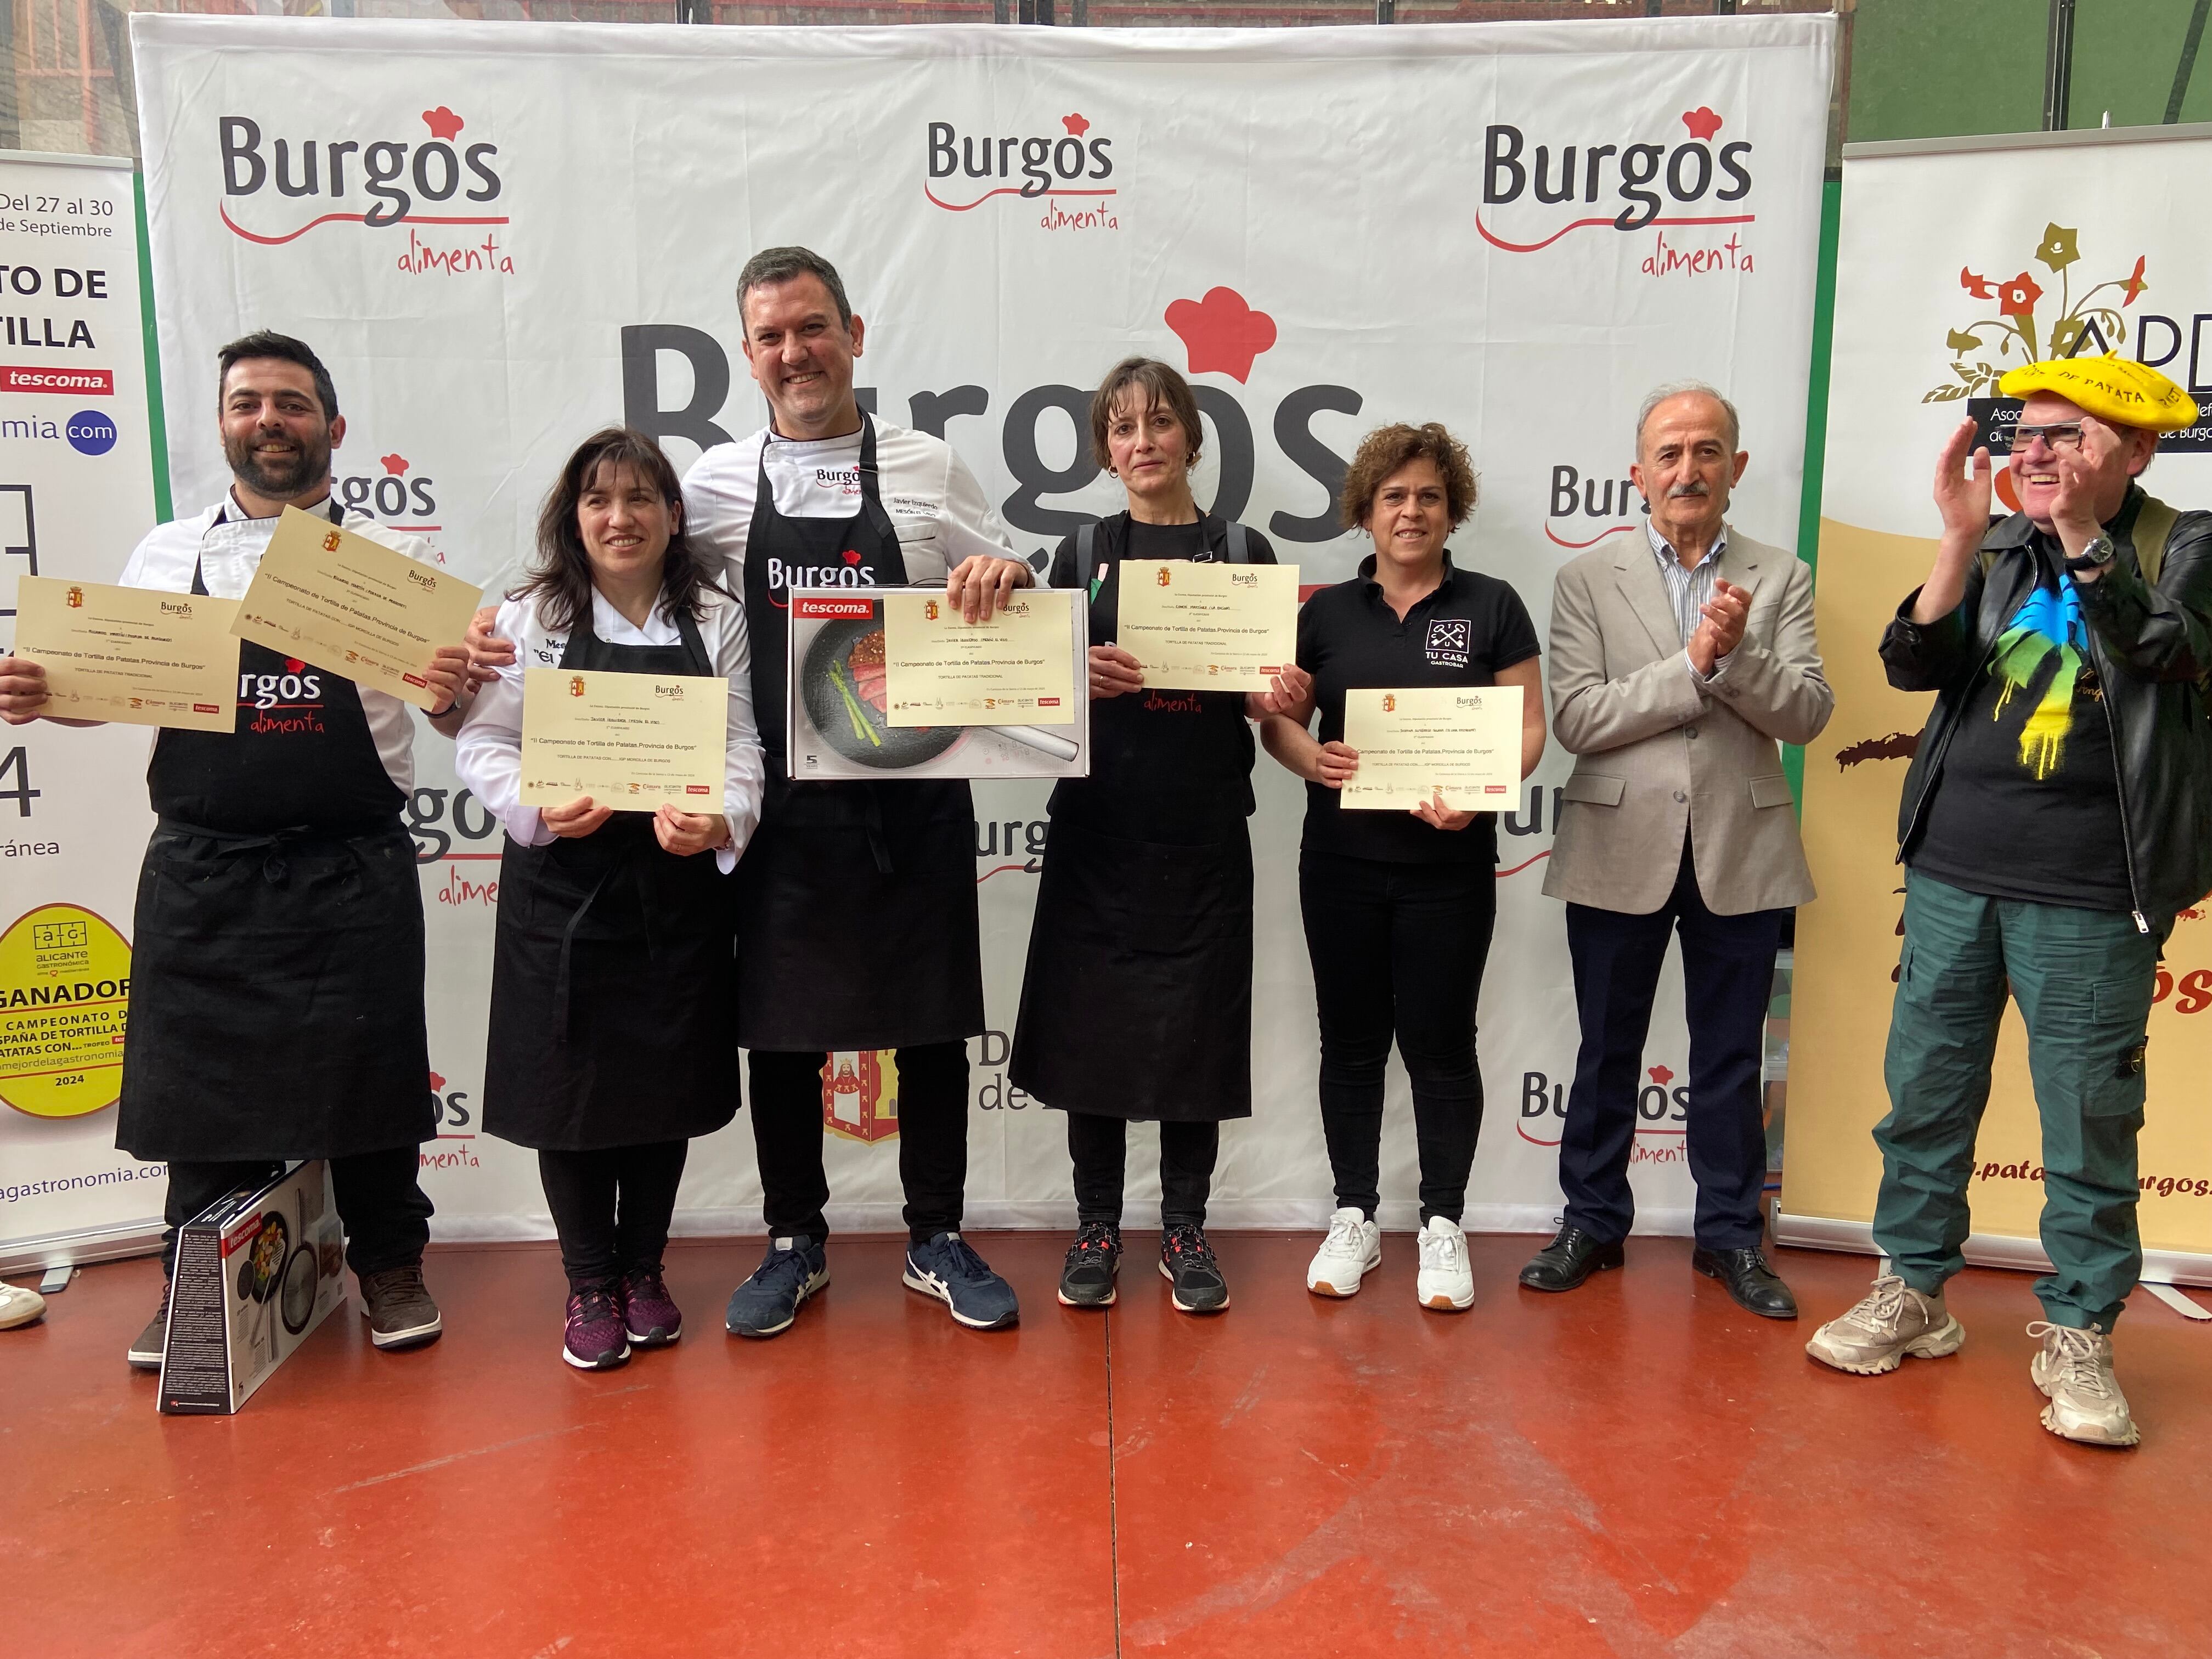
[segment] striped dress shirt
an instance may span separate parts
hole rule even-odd
[[[1717,536],[1705,557],[1692,569],[1685,569],[1670,544],[1660,534],[1654,525],[1646,520],[1647,537],[1668,590],[1681,639],[1686,647],[1702,619],[1703,607],[1713,599],[1718,564],[1728,544],[1725,526]],[[1732,651],[1717,659],[1711,675],[1700,677],[1708,680],[1717,678],[1735,654]]]

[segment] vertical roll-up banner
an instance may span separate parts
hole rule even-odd
[[[1745,532],[1786,546],[1796,539],[1833,18],[1795,16],[1280,30],[781,29],[140,16],[132,19],[178,507],[195,511],[226,485],[210,412],[211,352],[243,329],[267,325],[310,339],[331,366],[351,424],[337,465],[342,500],[430,540],[469,580],[497,584],[527,555],[532,516],[562,459],[599,423],[623,416],[662,438],[679,465],[766,421],[741,356],[733,281],[749,252],[800,242],[835,262],[867,328],[858,385],[882,420],[940,433],[978,477],[1026,556],[1123,502],[1083,442],[1089,393],[1117,358],[1143,351],[1189,374],[1209,425],[1200,500],[1263,532],[1309,586],[1346,580],[1371,544],[1338,526],[1334,491],[1360,435],[1382,422],[1441,420],[1472,448],[1483,494],[1454,558],[1513,584],[1544,630],[1555,570],[1583,548],[1644,532],[1627,475],[1638,401],[1656,383],[1694,375],[1731,390],[1753,459],[1734,513]],[[1480,1006],[1487,1114],[1470,1194],[1469,1225],[1546,1230],[1557,1212],[1556,1146],[1577,1040],[1561,906],[1539,891],[1568,757],[1553,750],[1499,830],[1498,921]],[[412,814],[430,923],[432,1060],[443,1120],[424,1175],[446,1237],[544,1233],[532,1159],[478,1133],[499,832],[452,774],[449,744],[422,732]],[[1210,1215],[1221,1226],[1316,1224],[1332,1206],[1316,1096],[1317,1028],[1296,889],[1302,787],[1263,755],[1257,768],[1254,1117],[1227,1126]],[[975,836],[990,1030],[971,1043],[970,1223],[1065,1226],[1073,1218],[1063,1121],[1006,1079],[1049,786],[979,787]],[[823,1085],[835,1224],[897,1225],[896,1071],[882,1056],[840,1055]],[[1633,1176],[1646,1228],[1688,1231],[1680,975],[1671,969],[1650,1033]],[[678,1224],[694,1231],[759,1227],[750,1126],[743,1119],[693,1149]],[[1412,1225],[1417,1180],[1406,1082],[1394,1062],[1384,1140],[1384,1224]],[[1155,1137],[1132,1134],[1132,1222],[1157,1205]]]
[[[140,1164],[113,1146],[131,973],[131,922],[137,866],[151,823],[143,780],[149,732],[124,726],[73,731],[40,722],[0,728],[0,1268],[91,1259],[140,1249],[161,1226],[163,1166]],[[27,574],[112,581],[155,517],[154,435],[149,427],[134,162],[128,159],[0,153],[0,646],[13,646],[16,580]]]
[[[1804,832],[1820,898],[1798,915],[1786,1170],[1778,1234],[1786,1242],[1866,1249],[1881,1164],[1869,1131],[1887,1109],[1882,1059],[1899,956],[1904,869],[1893,861],[1901,785],[1933,699],[1891,690],[1875,651],[1883,627],[1931,568],[1941,527],[1931,495],[1939,447],[1961,420],[2009,411],[1995,382],[2025,361],[2116,350],[2161,368],[2212,411],[2212,234],[2198,200],[2212,155],[2212,125],[1846,147],[1817,601],[1819,635],[1838,702],[1832,724],[1805,755]],[[2212,1115],[2203,1109],[2204,1079],[2212,1071],[2212,922],[2195,908],[2181,914],[2166,947],[2148,1031],[2148,1105],[2139,1146],[2140,1222],[2149,1282],[2212,1283]],[[1972,1176],[1969,1261],[2031,1268],[2048,1265],[2036,1236],[2043,1197],[2041,1134],[2018,1012],[2008,1004]],[[2212,419],[2163,437],[2142,484],[2177,509],[2212,508]],[[2002,453],[1996,455],[2000,511],[2014,510]]]

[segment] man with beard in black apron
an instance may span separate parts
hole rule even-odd
[[[417,1182],[419,1143],[434,1134],[423,1001],[424,927],[413,844],[399,816],[412,787],[411,715],[398,700],[248,641],[241,644],[237,725],[228,734],[163,728],[154,744],[148,788],[158,820],[143,868],[136,908],[131,1026],[121,1086],[117,1144],[139,1158],[168,1163],[161,1308],[128,1352],[134,1367],[161,1364],[177,1230],[226,1193],[272,1178],[288,1160],[325,1158],[374,1345],[395,1348],[434,1339],[442,1323],[420,1267],[433,1206]],[[120,576],[123,585],[237,599],[246,592],[284,506],[296,506],[419,558],[422,544],[343,510],[331,495],[331,452],[345,433],[327,369],[304,343],[263,331],[220,351],[220,423],[234,489],[206,513],[157,527],[138,545]],[[15,724],[36,717],[46,697],[42,671],[15,658],[0,659],[0,716]],[[456,643],[425,676],[444,704],[431,723],[449,736],[461,722],[468,654]]]
[[[763,1338],[788,1328],[804,1300],[826,1284],[822,1071],[828,1051],[896,1048],[901,1170],[910,1238],[903,1282],[945,1302],[960,1324],[992,1330],[1015,1323],[1015,1294],[961,1237],[969,1100],[966,1038],[984,1030],[970,789],[964,781],[790,782],[787,775],[785,681],[789,587],[831,584],[902,586],[946,580],[948,599],[972,620],[1034,580],[974,477],[940,439],[877,422],[860,410],[852,386],[864,331],[830,264],[803,248],[773,248],[748,261],[737,288],[745,356],[772,411],[767,429],[704,454],[684,483],[686,518],[695,544],[726,560],[751,630],[755,706],[769,761],[762,825],[738,870],[738,1031],[749,1054],[753,1124],[771,1241],[762,1267],[732,1295],[726,1321],[732,1334]]]

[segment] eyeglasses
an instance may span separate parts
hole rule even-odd
[[[2040,437],[2052,450],[2075,451],[2081,449],[2084,428],[2081,422],[2039,425],[2020,424],[2007,426],[2000,424],[1993,428],[1993,434],[2014,450],[2025,449]]]

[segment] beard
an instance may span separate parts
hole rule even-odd
[[[260,457],[254,453],[254,447],[271,434],[258,429],[243,439],[225,436],[225,458],[237,481],[256,494],[270,498],[287,499],[298,495],[328,476],[331,450],[326,431],[313,440],[297,441],[300,445],[292,457]]]

